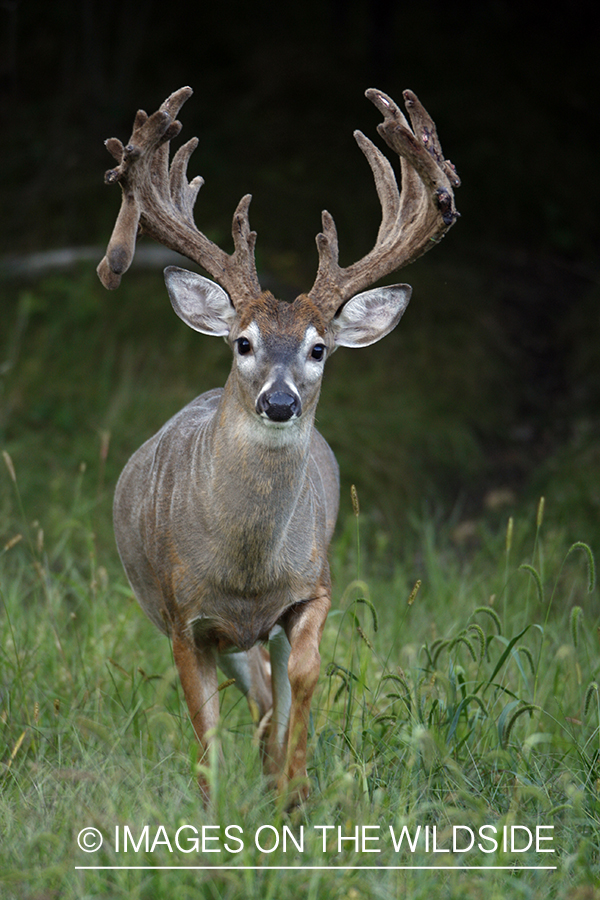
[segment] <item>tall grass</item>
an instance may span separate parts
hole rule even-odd
[[[313,704],[310,767],[313,790],[305,805],[289,814],[263,782],[249,712],[233,687],[224,688],[219,736],[225,762],[215,761],[214,805],[203,810],[195,782],[197,755],[168,644],[141,615],[112,551],[97,548],[82,471],[63,531],[49,547],[41,521],[32,526],[26,509],[16,507],[10,536],[0,554],[2,763],[0,805],[2,897],[29,898],[134,897],[278,898],[290,894],[339,897],[591,897],[600,875],[600,731],[598,613],[593,554],[586,543],[569,544],[547,510],[496,529],[481,521],[476,546],[462,558],[444,528],[427,519],[415,524],[417,553],[397,551],[393,567],[382,568],[360,545],[370,526],[356,504],[332,551],[336,597],[322,640],[322,673]],[[482,826],[516,834],[517,850],[500,840],[494,853],[476,849]],[[100,852],[84,853],[76,837],[86,827],[98,828],[105,840]],[[555,853],[518,850],[538,826]],[[5,459],[4,483],[18,496],[20,460]],[[182,826],[206,827],[204,852],[185,840],[196,832],[183,828],[178,848],[174,836]],[[200,869],[127,868],[123,866],[194,866]],[[478,840],[468,851],[469,828]],[[432,866],[483,866],[450,870]],[[393,848],[406,827],[401,848]]]

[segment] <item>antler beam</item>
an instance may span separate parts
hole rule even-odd
[[[199,176],[187,183],[187,163],[198,142],[194,137],[176,152],[169,168],[169,143],[181,130],[181,124],[176,118],[180,109],[193,92],[190,87],[184,87],[170,95],[157,112],[149,116],[142,110],[137,112],[132,134],[126,146],[114,137],[106,141],[107,148],[120,165],[104,174],[108,184],[119,183],[122,190],[122,204],[105,256],[97,268],[98,275],[106,288],[115,289],[132,262],[138,232],[146,233],[170,249],[177,251],[202,266],[238,303],[258,296],[261,292],[254,260],[256,233],[250,230],[248,212],[251,195],[245,195],[238,204],[233,220],[234,253],[230,256],[198,230],[194,224],[193,209],[198,193],[204,181]]]
[[[399,193],[392,167],[387,159],[361,131],[354,132],[355,139],[371,165],[382,210],[382,218],[375,246],[367,255],[347,268],[340,268],[338,260],[338,239],[334,220],[326,210],[322,215],[323,231],[316,238],[319,255],[319,265],[316,280],[308,296],[333,316],[349,298],[368,287],[384,276],[412,262],[440,240],[459,215],[455,208],[453,189],[461,184],[452,163],[444,159],[434,123],[413,92],[406,90],[403,94],[412,127],[392,99],[380,91],[369,89],[365,94],[383,114],[384,120],[377,129],[386,142],[401,158],[401,192]]]

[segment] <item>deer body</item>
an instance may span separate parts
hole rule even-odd
[[[266,639],[283,614],[296,604],[310,599],[320,581],[328,584],[327,550],[336,521],[339,489],[337,466],[333,453],[308,420],[301,441],[276,441],[264,425],[265,441],[254,426],[231,428],[227,389],[207,392],[189,404],[134,454],[121,476],[115,496],[114,517],[117,540],[126,572],[147,615],[164,632],[175,622],[184,629],[213,642],[221,653],[233,648],[245,650]],[[180,471],[186,471],[186,480],[180,481]]]
[[[97,271],[106,287],[115,288],[132,260],[138,228],[201,264],[216,281],[172,266],[164,271],[174,311],[194,330],[226,339],[234,356],[226,387],[204,393],[171,419],[133,455],[119,479],[114,502],[115,535],[124,567],[139,603],[156,626],[169,635],[191,719],[203,752],[211,745],[219,714],[217,665],[243,690],[259,730],[264,767],[284,793],[292,783],[296,798],[306,796],[306,751],[310,704],[319,673],[319,644],[332,597],[327,555],[339,504],[339,474],[333,452],[313,426],[325,361],[338,346],[363,347],[376,342],[395,327],[409,302],[411,288],[405,284],[365,290],[374,281],[419,256],[444,234],[456,218],[451,187],[459,183],[452,165],[443,159],[433,123],[414,95],[405,93],[414,133],[391,99],[373,90],[366,93],[385,115],[379,132],[402,159],[402,195],[388,161],[359,131],[355,135],[372,168],[382,208],[382,222],[374,249],[346,270],[339,267],[336,230],[331,215],[323,212],[323,233],[318,235],[319,267],[314,287],[291,303],[282,303],[259,287],[253,255],[256,236],[248,224],[249,195],[241,200],[233,221],[234,253],[228,256],[195,228],[192,210],[202,179],[187,182],[185,171],[196,140],[184,144],[168,166],[168,145],[181,126],[174,118],[192,90],[184,88],[174,94],[150,117],[139,111],[128,146],[112,138],[106,144],[120,164],[105,177],[121,184],[124,199],[107,252]],[[210,777],[201,769],[200,787],[209,797]]]

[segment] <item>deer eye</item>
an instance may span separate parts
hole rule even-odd
[[[316,344],[313,348],[311,352],[311,358],[315,360],[322,360],[324,356],[326,348],[324,344]]]
[[[238,353],[241,355],[246,355],[251,352],[252,346],[249,340],[245,337],[241,337],[236,341],[237,345]]]

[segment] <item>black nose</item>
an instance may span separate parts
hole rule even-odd
[[[298,397],[283,391],[275,391],[271,393],[266,392],[260,395],[257,401],[256,407],[259,414],[264,414],[271,420],[277,422],[282,422],[287,421],[294,416],[299,416],[301,411],[301,404]]]

